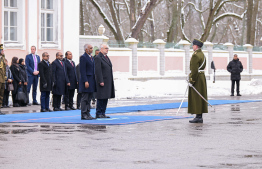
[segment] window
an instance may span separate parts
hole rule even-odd
[[[4,41],[8,42],[17,41],[18,37],[17,36],[18,25],[17,20],[18,15],[17,0],[4,0]]]
[[[53,0],[41,0],[41,41],[44,42],[53,42],[54,40],[54,15],[53,4]]]

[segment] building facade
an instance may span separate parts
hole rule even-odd
[[[0,11],[1,15],[0,20],[0,43],[4,44],[5,55],[9,62],[10,63],[13,56],[20,58],[24,58],[30,51],[31,46],[36,46],[37,50],[37,54],[41,56],[43,52],[48,52],[50,56],[50,63],[55,59],[55,55],[57,51],[64,53],[67,51],[71,51],[73,53],[74,59],[78,64],[79,60],[79,0],[0,0]]]

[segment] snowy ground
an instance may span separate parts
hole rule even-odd
[[[158,97],[162,97],[176,95],[184,95],[186,90],[187,84],[185,80],[151,80],[143,82],[139,81],[132,81],[127,79],[130,75],[123,73],[114,73],[114,77],[116,77],[115,84],[116,95],[116,99],[127,98],[137,98]],[[212,80],[207,80],[208,96],[226,96],[230,95],[231,87],[231,80],[225,81],[216,81],[214,84]],[[262,94],[262,80],[257,79],[253,79],[250,81],[240,81],[240,93],[243,95],[257,95]],[[141,77],[149,77],[154,75],[154,73],[150,73],[140,72],[139,75]],[[181,72],[169,72],[164,76],[172,76],[171,75],[182,76]],[[221,73],[226,73],[225,71],[221,71]],[[157,73],[155,76],[158,76]]]

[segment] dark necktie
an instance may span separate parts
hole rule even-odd
[[[60,62],[63,67],[63,64],[61,60]]]

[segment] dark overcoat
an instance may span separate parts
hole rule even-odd
[[[108,56],[107,58],[100,52],[95,58],[95,74],[96,78],[97,94],[97,99],[104,99],[115,98],[115,92],[113,75],[112,64]],[[100,82],[101,83],[104,82],[104,86],[100,86]]]
[[[13,82],[14,90],[11,92],[14,94],[16,94],[18,90],[19,85],[20,87],[19,82],[22,82],[21,77],[21,69],[20,67],[15,65],[11,65],[10,68],[11,71],[14,79]]]
[[[77,89],[77,84],[78,80],[76,72],[76,67],[74,62],[72,60],[73,66],[67,58],[64,62],[66,66],[66,69],[68,70],[66,70],[69,82],[70,82],[70,87],[69,85],[68,89]]]
[[[76,67],[76,72],[78,81],[80,82],[80,67],[79,69],[80,65],[79,63]],[[77,89],[77,93],[81,93],[79,90],[79,84],[78,82]]]
[[[27,82],[28,82],[27,68],[26,65],[23,65],[19,64],[21,76],[20,76],[22,83]]]
[[[96,91],[95,71],[95,63],[93,58],[91,61],[91,59],[87,53],[84,53],[80,58],[79,68],[80,70],[80,75],[79,88],[79,93],[86,92],[92,93]],[[89,83],[89,87],[87,88],[85,88],[85,82],[87,82]]]
[[[46,61],[42,60],[38,65],[40,77],[40,89],[41,93],[43,91],[52,91],[52,66],[48,60],[48,64],[47,65]],[[44,83],[45,84],[47,84],[47,87],[45,88],[43,88]]]
[[[66,88],[68,82],[69,84],[68,76],[67,78],[66,66],[64,62],[62,60],[63,66],[61,64],[59,60],[57,58],[56,60],[52,62],[52,80],[54,84],[52,91],[53,94],[58,95],[64,95],[66,92]]]
[[[240,60],[239,62],[239,59],[236,60],[232,59],[234,60],[230,61],[227,67],[227,71],[231,73],[231,80],[241,80],[241,76],[240,74],[243,70],[243,66],[241,62]]]
[[[204,54],[201,49],[197,49],[193,54],[190,61],[190,68],[191,72],[189,76],[189,79],[190,81],[199,93],[207,100],[207,89],[205,73],[203,72],[199,72],[199,70],[204,70],[206,66],[206,60]],[[208,113],[208,105],[196,92],[193,88],[189,87],[188,102],[188,113],[193,114],[197,114]],[[202,65],[203,61],[205,63]],[[203,65],[202,66],[202,67],[199,66]]]

